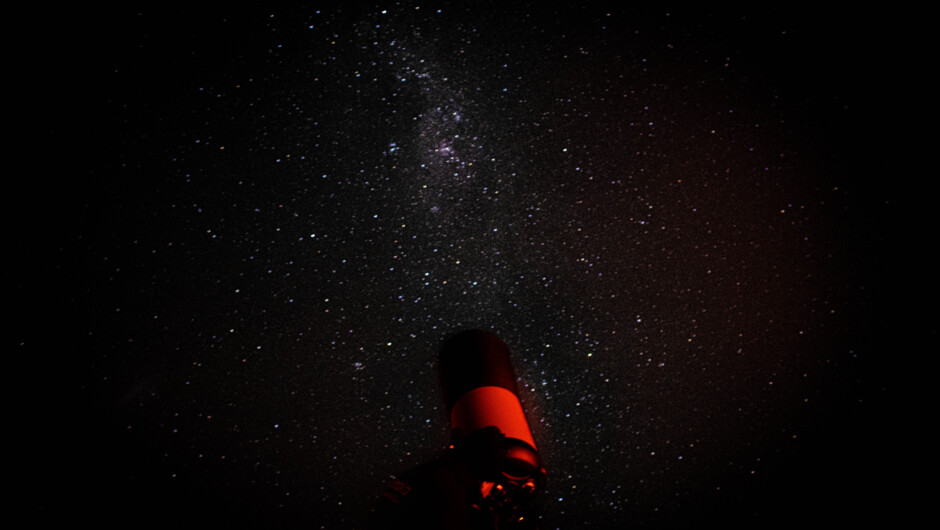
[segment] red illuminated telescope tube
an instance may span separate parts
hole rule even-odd
[[[455,438],[462,438],[488,427],[495,427],[506,437],[499,464],[501,475],[500,483],[531,495],[545,484],[545,473],[525,413],[519,399],[516,381],[506,344],[492,334],[478,330],[469,330],[454,335],[443,343],[440,355],[440,372],[446,405]]]

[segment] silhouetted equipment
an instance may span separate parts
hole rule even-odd
[[[406,472],[389,486],[373,513],[370,528],[398,527],[457,530],[537,528],[534,519],[526,510],[527,503],[545,486],[546,474],[520,400],[507,346],[494,335],[478,330],[468,330],[444,340],[440,354],[439,367],[445,402],[452,429],[452,444],[440,457]]]
[[[446,404],[454,437],[459,440],[488,427],[496,427],[504,436],[503,455],[494,455],[499,468],[498,474],[482,478],[490,480],[503,489],[502,495],[528,495],[540,489],[544,484],[545,475],[529,425],[521,404],[507,345],[493,335],[479,330],[471,330],[457,334],[444,342],[440,356],[440,371]]]

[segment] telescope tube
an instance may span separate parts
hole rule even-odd
[[[504,479],[517,484],[530,484],[529,488],[542,487],[545,474],[529,425],[519,398],[516,381],[506,344],[492,334],[478,330],[469,330],[457,334],[444,341],[440,355],[440,372],[446,406],[452,429],[456,437],[461,438],[488,427],[496,427],[506,438],[505,450],[499,463]]]

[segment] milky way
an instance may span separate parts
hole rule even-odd
[[[812,22],[790,12],[611,11],[596,5],[549,13],[543,6],[446,8],[398,4],[373,8],[111,13],[117,23],[94,22],[76,50],[61,60],[62,77],[81,81],[68,96],[73,103],[41,134],[73,155],[54,162],[55,172],[72,176],[56,190],[55,248],[49,251],[58,314],[68,325],[54,340],[34,325],[22,325],[17,342],[24,358],[52,349],[63,356],[61,388],[71,442],[43,459],[78,497],[68,503],[78,516],[122,526],[129,520],[355,529],[389,478],[439,454],[449,439],[434,355],[443,336],[469,327],[490,330],[511,347],[522,396],[550,479],[536,506],[543,528],[680,527],[708,521],[738,526],[800,521],[813,511],[835,519],[869,493],[854,462],[872,440],[858,442],[859,425],[883,409],[885,388],[872,370],[879,362],[877,223],[891,203],[867,184],[878,166],[869,159],[860,124],[869,119],[857,56],[843,51],[857,36],[825,15]],[[47,424],[40,431],[47,442],[62,435]],[[116,507],[101,514],[99,498]]]

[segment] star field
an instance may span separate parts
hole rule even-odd
[[[62,330],[53,337],[26,318],[15,341],[23,359],[60,355],[57,395],[42,402],[63,418],[55,428],[42,421],[43,470],[60,475],[71,513],[118,527],[137,520],[188,525],[357,528],[389,477],[438,455],[449,438],[434,357],[443,335],[468,328],[489,329],[510,346],[528,416],[550,479],[537,504],[542,528],[678,528],[715,522],[734,527],[871,517],[867,509],[884,467],[857,461],[881,440],[861,437],[864,425],[884,414],[887,389],[881,378],[880,244],[892,200],[869,185],[880,163],[871,159],[863,125],[878,118],[869,109],[855,33],[825,12],[812,22],[792,12],[612,10],[594,3],[555,12],[539,5],[446,7],[402,3],[383,6],[229,10],[156,9],[110,13],[111,24],[86,13],[87,33],[42,79],[46,88],[72,82],[57,118],[37,133],[63,153],[48,168],[57,178],[44,257]],[[22,282],[15,299],[32,299]],[[40,513],[57,505],[46,495]]]

